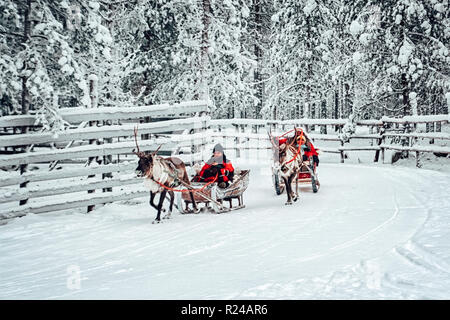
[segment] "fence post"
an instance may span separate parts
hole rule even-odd
[[[374,132],[374,128],[373,126],[369,126],[369,134],[373,134]],[[370,146],[373,146],[373,139],[370,139]]]
[[[91,75],[88,77],[89,83],[89,94],[91,101],[91,108],[97,108],[98,106],[97,93],[97,79],[96,75]],[[91,212],[95,207],[95,205],[89,205],[87,208],[87,213]],[[95,126],[97,123],[97,121],[89,121],[89,127]],[[89,157],[88,160],[88,165],[90,165],[95,159],[95,157]],[[94,144],[98,141],[95,139],[89,139],[89,145]],[[95,189],[91,189],[93,190],[88,190],[87,193],[90,194],[95,193]],[[88,179],[90,179],[95,178],[95,174],[91,175],[88,175]]]
[[[380,136],[381,136],[378,140],[378,146],[384,144],[384,127],[382,127],[379,131]],[[376,150],[374,162],[378,162],[380,153],[380,150]],[[380,147],[381,149],[382,159],[383,164],[384,162],[384,148]],[[373,141],[372,138],[371,141]]]
[[[87,213],[88,213],[95,209],[95,205],[89,205],[87,208]],[[88,160],[88,165],[90,165],[95,159],[95,157],[89,157]],[[91,145],[96,143],[96,139],[90,139],[89,142],[90,146]],[[89,127],[91,127],[95,125],[96,121],[89,121]],[[91,179],[95,178],[95,174],[91,175],[88,175],[87,179]],[[95,193],[95,189],[91,189],[93,190],[88,190],[87,193],[90,194]]]
[[[112,163],[112,155],[108,155],[103,157],[103,164],[106,165]],[[102,174],[102,178],[103,180],[107,178],[112,178],[113,176],[112,172],[107,172],[109,173],[104,173]],[[112,187],[102,188],[103,193],[104,192],[112,192]],[[114,139],[110,138],[106,138],[105,137],[104,142],[108,143],[112,143]],[[109,120],[105,120],[107,121],[103,121],[103,125],[110,125],[113,123]]]
[[[20,174],[22,175],[27,172],[27,165],[20,165]],[[28,184],[28,182],[27,180],[25,181],[18,186],[21,188],[26,188]],[[20,200],[19,203],[20,206],[27,204],[28,200],[29,199],[22,199],[24,200]]]
[[[235,126],[236,136],[234,140],[236,141],[234,141],[235,147],[235,152],[236,158],[240,158],[240,150],[238,146],[239,144],[240,139],[239,138],[239,125],[236,124]]]
[[[200,149],[201,155],[202,160],[205,155],[207,142],[206,136],[207,138],[207,134],[206,133],[208,129],[208,124],[206,119],[207,113],[205,114],[201,114],[201,115],[203,118],[201,132],[202,130],[202,134],[201,151]],[[193,162],[196,163],[196,161]]]
[[[27,164],[23,164],[19,166],[20,168],[20,175],[22,175],[26,173],[28,168],[28,166]],[[26,134],[28,130],[28,127],[24,126],[22,127],[21,128],[21,134]],[[26,188],[28,184],[28,181],[26,181],[22,183],[18,186],[22,189],[22,188]],[[24,200],[20,200],[19,203],[20,206],[24,205],[28,203],[28,199],[22,199]],[[26,152],[26,147],[23,147],[21,151]]]
[[[344,157],[345,159],[344,152],[341,148],[340,153],[341,158],[340,161],[342,163],[344,163]],[[344,142],[343,141],[339,142],[341,143],[341,147],[345,146],[344,145]]]
[[[405,122],[404,127],[404,134],[406,134],[410,133],[410,126],[408,122]],[[405,139],[403,143],[403,145],[408,146],[410,146],[410,137],[405,137]],[[409,152],[408,149],[405,153],[407,158],[409,158]]]

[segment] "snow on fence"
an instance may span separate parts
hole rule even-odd
[[[419,158],[421,152],[429,152],[445,154],[450,154],[449,147],[432,145],[428,146],[421,146],[416,144],[418,139],[430,139],[430,143],[434,143],[434,139],[441,140],[450,140],[450,134],[439,132],[415,132],[418,124],[440,123],[441,124],[450,123],[450,115],[428,115],[424,116],[408,116],[401,118],[394,118],[384,117],[379,120],[362,120],[354,122],[356,127],[369,127],[369,134],[353,134],[348,137],[348,141],[344,141],[339,134],[327,134],[329,128],[335,132],[341,133],[348,120],[344,119],[303,119],[281,120],[239,119],[231,119],[211,120],[211,127],[218,131],[212,135],[217,138],[234,138],[235,143],[233,148],[238,156],[241,149],[252,149],[271,148],[270,144],[250,143],[251,140],[268,140],[268,130],[280,133],[288,131],[295,126],[304,128],[313,141],[318,141],[317,146],[322,152],[340,154],[340,162],[344,162],[346,152],[359,151],[375,151],[374,162],[378,162],[380,154],[384,163],[385,150],[408,151],[416,152],[416,165],[420,167]],[[345,145],[349,140],[366,139],[370,141],[370,145],[362,146]],[[335,147],[325,147],[320,145],[320,141],[336,141],[339,145]],[[390,137],[401,138],[401,145],[396,144],[394,139],[389,143],[385,140]],[[317,125],[322,133],[316,133],[312,131]],[[233,132],[223,130],[228,128],[234,128]]]
[[[209,127],[209,111],[210,101],[192,101],[171,104],[137,107],[83,109],[78,108],[62,109],[61,114],[64,120],[72,125],[69,129],[57,133],[45,132],[37,125],[34,115],[7,116],[0,118],[0,126],[6,134],[0,137],[0,148],[4,149],[0,158],[0,168],[7,171],[0,177],[0,219],[8,219],[25,215],[29,213],[39,213],[87,206],[90,212],[95,205],[145,196],[149,193],[142,186],[142,181],[133,176],[138,161],[131,152],[135,147],[133,128],[138,125],[139,143],[140,151],[149,152],[156,150],[161,144],[160,153],[176,155],[189,165],[202,159],[204,147],[207,142],[204,132]],[[13,134],[17,127],[27,126],[32,128],[37,132],[24,134]],[[17,169],[22,168],[30,168],[39,164],[49,165],[49,169],[29,170],[20,174]],[[66,163],[77,159],[86,165],[66,165]],[[58,162],[65,162],[59,170],[55,169]],[[113,190],[124,186],[131,186],[123,190]],[[55,148],[57,143],[65,147]]]
[[[77,124],[88,121],[108,121],[132,119],[130,120],[142,119],[146,117],[155,118],[178,118],[189,117],[193,114],[207,111],[206,105],[206,101],[190,101],[173,104],[168,103],[156,105],[133,107],[101,107],[93,109],[79,108],[63,108],[58,111],[64,120],[71,124]],[[0,118],[0,128],[29,126],[36,126],[36,115],[15,115],[13,116],[4,116]]]

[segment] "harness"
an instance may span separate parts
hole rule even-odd
[[[299,147],[296,152],[293,158],[290,160],[286,162],[284,162],[284,164],[282,165],[284,165],[288,164],[296,159],[301,152],[301,145],[299,145]]]
[[[288,164],[296,159],[301,152],[301,143],[299,143],[299,146],[294,156],[291,160],[288,161],[283,163],[283,165],[284,165]],[[301,132],[299,139],[301,140],[303,137],[303,133],[304,133],[302,129]],[[296,129],[294,127],[294,129],[289,131],[282,135],[283,136],[292,131]],[[291,146],[286,146],[289,147]]]
[[[216,176],[213,180],[204,185],[202,188],[198,189],[174,189],[173,186],[177,186],[181,184],[185,184],[178,178],[178,175],[174,172],[178,172],[177,168],[174,167],[172,163],[168,162],[169,166],[171,166],[174,171],[171,172],[164,169],[164,166],[163,169],[164,173],[165,173],[172,178],[173,178],[174,182],[171,186],[167,186],[162,183],[159,181],[154,179],[153,176],[150,179],[155,182],[163,188],[169,191],[185,193],[190,192],[202,192],[206,187],[215,182],[218,178],[218,173]]]
[[[183,193],[192,192],[201,192],[208,186],[216,181],[218,177],[218,175],[217,174],[213,181],[211,181],[205,184],[202,188],[198,189],[175,189],[167,186],[156,180],[155,181],[152,177],[152,180],[165,189],[169,191],[179,192]]]

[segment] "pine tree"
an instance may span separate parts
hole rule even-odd
[[[42,124],[45,129],[60,130],[66,125],[58,114],[59,100],[64,91],[80,76],[78,63],[74,58],[74,53],[65,35],[64,24],[66,12],[60,2],[54,1],[29,0],[17,1],[5,0],[1,3],[8,10],[3,10],[1,14],[10,15],[4,20],[7,25],[2,25],[2,42],[6,52],[4,60],[9,62],[5,65],[8,70],[7,75],[14,83],[18,82],[13,77],[18,75],[21,80],[21,89],[14,86],[6,92],[7,98],[12,104],[13,109],[20,110],[22,114],[27,114],[31,111],[36,112],[38,123]],[[20,108],[15,97],[19,91],[21,93]],[[10,65],[14,62],[14,67]]]
[[[276,1],[274,7],[275,12],[272,17],[273,27],[273,38],[272,47],[270,51],[271,71],[268,87],[269,94],[264,108],[265,116],[271,118],[290,118],[294,114],[310,118],[318,117],[319,106],[323,96],[321,75],[324,67],[321,56],[323,52],[320,40],[326,18],[324,14],[327,10],[323,3],[314,0],[298,1]]]
[[[448,67],[449,57],[448,51],[449,35],[444,32],[445,26],[449,24],[448,15],[448,3],[444,1],[391,0],[382,2],[372,1],[373,5],[380,9],[381,25],[373,35],[374,41],[370,43],[373,48],[378,48],[379,54],[372,60],[372,73],[377,75],[377,84],[378,95],[386,99],[385,105],[390,106],[385,108],[381,113],[395,115],[424,114],[434,113],[434,105],[445,105],[445,93],[448,89],[448,79],[449,71]]]

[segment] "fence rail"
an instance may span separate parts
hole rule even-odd
[[[103,139],[129,136],[132,132],[137,123],[132,124],[95,126],[78,129],[69,129],[56,134],[51,132],[9,135],[11,136],[0,136],[0,147],[17,146],[50,143],[58,143],[76,140]],[[194,129],[200,127],[202,121],[206,120],[202,118],[188,118],[184,119],[144,123],[138,125],[139,134],[149,134],[171,132],[188,129]]]
[[[65,121],[71,124],[77,124],[86,121],[101,121],[124,120],[129,119],[134,120],[146,117],[155,118],[176,118],[189,117],[196,113],[209,112],[210,101],[189,101],[172,104],[167,103],[156,105],[133,107],[102,107],[93,109],[79,108],[65,108],[59,109],[59,113]],[[35,126],[37,118],[35,115],[16,115],[12,116],[4,116],[0,118],[0,128],[28,126]]]
[[[446,154],[450,154],[448,147],[412,145],[417,139],[444,140],[450,140],[450,134],[439,132],[409,132],[407,131],[415,130],[418,124],[426,124],[435,123],[446,124],[450,123],[450,115],[428,115],[424,116],[409,116],[401,118],[394,118],[384,117],[379,120],[364,120],[356,121],[356,127],[364,126],[369,127],[371,132],[376,131],[376,133],[362,134],[354,134],[348,137],[349,141],[359,139],[366,139],[372,142],[370,146],[355,146],[347,145],[337,134],[315,133],[309,133],[308,136],[314,141],[332,141],[339,142],[340,146],[332,147],[319,147],[322,152],[329,153],[340,153],[341,162],[345,162],[345,153],[355,151],[375,151],[375,156],[374,161],[377,162],[381,153],[383,163],[386,150],[405,151],[416,152],[416,164],[420,167],[419,158],[421,152],[429,152]],[[331,127],[336,131],[341,132],[347,121],[346,119],[303,119],[281,120],[239,119],[225,119],[221,120],[211,120],[210,126],[219,132],[213,135],[218,138],[220,136],[230,138],[234,137],[237,144],[243,139],[268,139],[266,131],[271,130],[284,131],[295,126],[300,127],[304,127],[308,133],[310,127],[314,126],[327,127]],[[389,137],[406,139],[407,146],[403,145],[390,144],[385,141]],[[234,132],[228,132],[222,131],[227,128],[234,128]],[[236,152],[239,153],[238,147],[235,147]],[[262,129],[265,133],[259,133]]]

